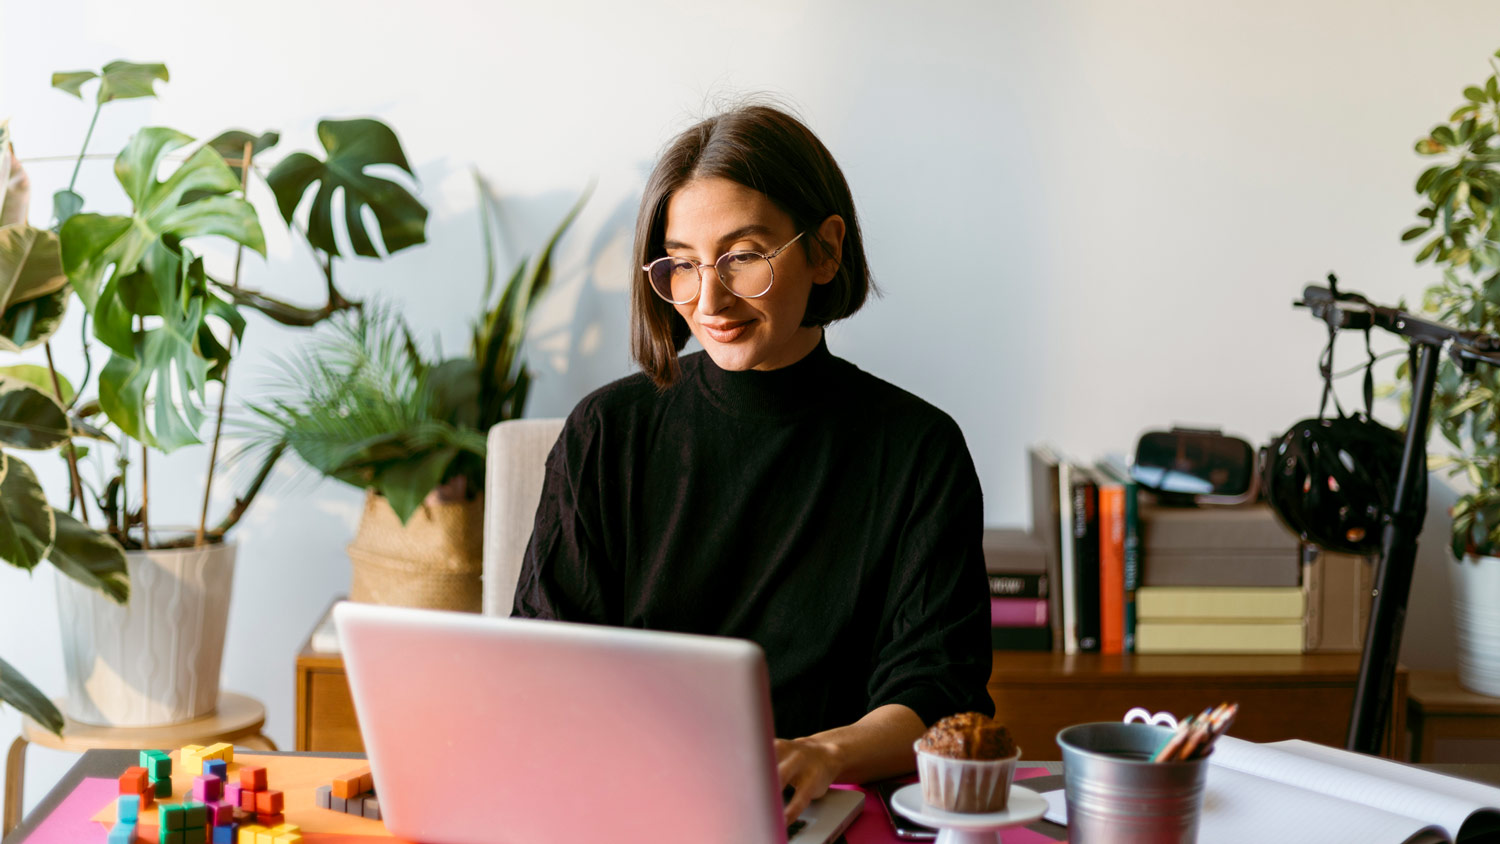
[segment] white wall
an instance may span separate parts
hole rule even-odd
[[[539,378],[529,413],[560,416],[588,390],[630,371],[625,342],[629,235],[641,186],[658,147],[724,95],[767,90],[796,106],[839,159],[855,191],[872,266],[885,295],[830,335],[835,352],[947,409],[963,425],[984,485],[990,522],[1017,525],[1025,519],[1024,446],[1045,439],[1080,457],[1128,449],[1141,429],[1177,422],[1217,425],[1260,441],[1315,410],[1321,327],[1288,303],[1328,269],[1378,300],[1417,299],[1433,273],[1415,269],[1398,233],[1414,218],[1415,139],[1460,102],[1462,87],[1486,76],[1498,15],[1487,0],[1436,2],[977,2],[895,3],[856,2],[722,4],[666,0],[527,3],[263,2],[249,6],[169,0],[0,4],[0,118],[8,116],[22,158],[74,153],[88,121],[88,107],[46,87],[51,70],[97,67],[115,58],[166,62],[173,74],[160,99],[107,107],[92,149],[113,152],[141,125],[169,125],[204,138],[230,127],[282,130],[281,152],[313,148],[319,116],[379,115],[399,131],[432,212],[428,245],[381,264],[345,263],[345,290],[394,298],[416,327],[458,351],[478,291],[481,263],[471,166],[501,190],[511,258],[534,248],[587,182],[598,190],[562,250],[559,279],[530,347]],[[285,747],[293,741],[293,656],[308,627],[349,580],[343,550],[358,518],[358,493],[285,470],[244,523],[224,681],[267,702],[270,734]],[[0,653],[52,694],[63,692],[50,569],[29,576],[0,565]],[[1417,573],[1404,657],[1411,666],[1451,666],[1439,513]],[[262,186],[271,258],[248,261],[245,282],[312,303],[319,296],[316,270],[280,227]],[[153,522],[183,524],[194,519],[204,454],[153,462]],[[295,336],[254,318],[231,394],[242,403]],[[104,161],[86,164],[79,185],[92,209],[121,210],[123,201]],[[34,804],[71,758],[33,749],[27,804]],[[65,185],[70,164],[38,162],[29,167],[40,198]],[[76,322],[57,341],[64,368],[77,374]],[[34,458],[55,496],[65,489],[55,456]],[[0,742],[19,723],[0,711]],[[1439,512],[1453,494],[1437,488],[1432,508]]]

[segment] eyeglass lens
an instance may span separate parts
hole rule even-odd
[[[719,283],[736,296],[747,298],[757,297],[767,292],[772,284],[773,272],[770,261],[761,253],[750,251],[739,251],[723,254],[714,265]],[[696,264],[685,259],[676,259],[668,257],[653,262],[649,268],[650,281],[659,294],[673,303],[682,304],[691,301],[699,294],[702,281]]]

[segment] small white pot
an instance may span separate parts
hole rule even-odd
[[[216,709],[236,548],[232,542],[196,548],[126,552],[126,562],[130,580],[130,600],[124,607],[62,575],[56,577],[58,606],[68,687],[65,714],[76,721],[97,725],[123,727],[165,726],[206,716]]]
[[[1457,671],[1460,684],[1467,689],[1485,695],[1500,696],[1500,558],[1468,556],[1451,564],[1454,619],[1457,644]]]

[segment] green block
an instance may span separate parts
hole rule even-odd
[[[159,818],[159,827],[165,831],[179,831],[185,827],[186,811],[185,806],[178,804],[159,804],[158,810]]]
[[[164,827],[159,827],[159,844],[185,844],[183,830],[169,830]]]
[[[170,798],[173,792],[173,785],[171,777],[167,776],[152,781],[152,785],[154,792],[154,796],[159,799]]]
[[[181,831],[182,836],[181,844],[207,844],[207,837],[208,833],[206,827],[192,827]]]
[[[207,826],[207,808],[205,804],[194,802],[184,802],[185,816],[183,827],[189,829]]]
[[[154,780],[171,777],[172,770],[170,755],[158,750],[142,750],[140,754],[139,765],[147,770],[150,778]]]

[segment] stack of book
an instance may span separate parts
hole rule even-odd
[[[1283,653],[1360,650],[1368,611],[1371,565],[1365,559],[1307,551],[1266,505],[1176,507],[1160,505],[1135,483],[1123,461],[1116,459],[1085,465],[1063,459],[1046,446],[1031,449],[1032,535],[1042,547],[1053,588],[1049,610],[1053,649],[1069,652],[1140,653]]]
[[[997,649],[1050,651],[1052,647],[1049,606],[1050,588],[1046,551],[1042,543],[1027,531],[1016,529],[985,529],[983,543],[989,586],[992,629],[992,646]]]

